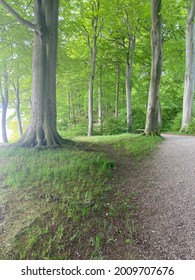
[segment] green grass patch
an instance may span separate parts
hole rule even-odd
[[[112,145],[114,146],[116,150],[121,151],[121,152],[136,158],[141,159],[151,152],[158,144],[162,142],[163,138],[158,136],[145,136],[134,134],[120,134],[122,135],[102,136],[94,136],[89,138],[85,137],[81,137],[75,138],[75,140],[80,141],[85,141],[96,144],[103,144]]]
[[[160,142],[161,138],[155,137],[143,137],[135,135],[124,134],[119,136],[87,137],[77,138],[77,145],[62,149],[37,151],[33,149],[12,148],[0,149],[0,166],[1,170],[0,181],[0,201],[2,212],[0,217],[2,230],[0,234],[1,251],[0,259],[100,259],[109,258],[109,254],[123,239],[124,246],[130,246],[134,229],[131,219],[136,210],[133,201],[137,194],[132,193],[123,193],[118,189],[113,189],[109,182],[113,173],[114,161],[109,159],[107,155],[95,150],[96,145],[111,145],[122,154],[126,153],[131,156],[138,157],[149,152]]]

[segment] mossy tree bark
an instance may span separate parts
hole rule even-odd
[[[148,103],[145,131],[145,135],[160,135],[158,118],[159,114],[159,95],[160,83],[162,68],[162,28],[161,5],[161,0],[151,0],[152,23],[152,35],[151,39],[152,51],[152,62],[151,73]]]

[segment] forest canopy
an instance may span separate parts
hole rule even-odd
[[[2,133],[4,137],[3,142],[16,140],[21,138],[24,146],[50,146],[62,144],[63,139],[77,135],[114,134],[144,130],[146,122],[146,118],[152,61],[152,51],[151,39],[153,31],[152,26],[152,6],[162,4],[159,14],[161,18],[161,41],[163,50],[158,112],[158,125],[162,131],[179,131],[182,127],[182,119],[185,71],[188,69],[186,56],[194,57],[194,52],[186,54],[187,27],[186,22],[193,25],[195,1],[166,0],[168,1],[150,0],[137,1],[133,0],[107,0],[37,1],[6,1],[0,0],[0,78],[1,108],[8,109],[6,124],[3,129],[3,111],[2,115]],[[186,131],[193,130],[192,111],[188,117],[187,125],[182,128]],[[194,83],[191,87],[190,101],[193,100]],[[6,128],[12,131],[12,135],[6,136]],[[188,106],[193,107],[193,101]]]

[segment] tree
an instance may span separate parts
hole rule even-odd
[[[6,119],[8,104],[8,76],[7,71],[5,71],[4,76],[4,91],[2,85],[1,76],[0,79],[0,95],[2,106],[2,119],[1,123],[2,129],[2,137],[3,143],[8,143],[7,133],[6,124]]]
[[[91,10],[90,14],[91,18],[91,22],[92,32],[89,31],[87,27],[83,23],[83,27],[85,35],[87,40],[87,44],[90,51],[90,75],[89,79],[88,98],[88,136],[92,136],[93,134],[93,104],[94,84],[95,74],[96,62],[99,40],[101,39],[100,37],[104,22],[103,21],[99,14],[100,12],[100,8],[101,2],[100,0],[96,0],[89,3],[86,3],[91,6]]]
[[[181,129],[182,131],[186,131],[193,114],[193,98],[194,94],[195,78],[195,0],[192,0],[192,3],[190,8],[189,11],[186,24],[186,60],[185,81],[184,89],[183,102],[183,108],[182,125]]]
[[[16,83],[17,84],[13,84],[14,91],[15,95],[14,106],[15,104],[16,117],[17,119],[18,133],[21,138],[23,134],[23,132],[21,119],[20,108],[20,87],[19,78]]]
[[[34,23],[25,19],[9,5],[4,0],[0,0],[0,2],[7,10],[11,14],[22,24],[23,24],[34,31],[34,46],[33,51],[32,74],[32,103],[30,123],[28,128],[19,142],[21,146],[30,147],[35,147],[39,148],[43,146],[48,147],[62,146],[63,140],[58,133],[56,127],[56,72],[57,50],[58,28],[58,16],[59,0],[54,1],[50,0],[34,0]]]
[[[158,135],[159,133],[158,117],[159,111],[159,95],[160,83],[162,68],[162,28],[161,5],[161,0],[151,0],[152,25],[152,35],[151,39],[152,53],[152,62],[151,73],[149,93],[148,100],[148,104],[146,120],[145,133],[147,135]]]

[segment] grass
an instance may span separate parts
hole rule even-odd
[[[77,139],[77,145],[57,150],[51,150],[37,151],[29,149],[12,148],[0,149],[0,161],[1,175],[0,198],[1,208],[6,210],[2,213],[2,221],[0,225],[4,229],[0,235],[1,250],[0,259],[100,259],[109,258],[109,251],[118,245],[119,236],[125,246],[130,246],[133,232],[132,217],[135,210],[133,202],[135,195],[131,193],[125,196],[118,190],[113,189],[109,181],[113,173],[114,162],[104,155],[92,150],[93,144],[111,145],[119,151],[124,152],[137,158],[146,154],[154,148],[161,140],[157,137],[140,137],[125,134],[117,136],[94,137],[90,139],[81,137]],[[80,141],[87,143],[80,145]]]
[[[116,150],[124,152],[122,153],[128,155],[129,155],[138,159],[142,159],[144,157],[149,153],[161,142],[163,138],[155,136],[142,136],[135,134],[120,134],[122,135],[102,136],[96,136],[92,137],[89,139],[85,137],[78,137],[74,139],[77,141],[90,141],[90,143],[101,144],[113,145],[114,146]]]

